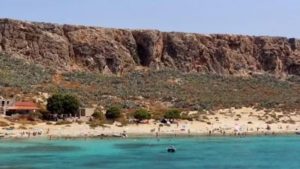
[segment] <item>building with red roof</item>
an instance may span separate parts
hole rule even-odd
[[[33,102],[15,102],[15,103],[11,105],[6,108],[7,114],[7,115],[16,113],[23,114],[24,114],[37,111],[38,109],[39,111],[39,108],[37,104]]]
[[[17,102],[15,98],[5,99],[5,98],[0,96],[0,115],[5,115],[3,116],[9,115],[16,114],[14,113],[21,114],[25,114],[39,110],[39,108],[37,104],[33,102],[29,101],[23,101]]]
[[[17,102],[13,105],[8,107],[7,110],[25,110],[23,111],[29,110],[34,111],[39,109],[37,105],[35,103],[31,102]]]

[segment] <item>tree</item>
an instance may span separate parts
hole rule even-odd
[[[52,113],[63,114],[64,110],[63,105],[64,96],[61,94],[56,94],[47,99],[47,110]]]
[[[63,114],[69,114],[76,115],[76,113],[78,113],[80,105],[80,104],[77,98],[71,95],[64,95],[63,104]]]
[[[134,118],[138,120],[139,121],[145,120],[146,119],[150,119],[151,118],[151,114],[146,110],[144,109],[140,109],[136,111],[135,110],[134,117]]]
[[[181,117],[181,112],[179,110],[175,109],[171,110],[170,110],[166,112],[165,113],[164,118],[169,119],[180,119]]]
[[[121,111],[119,107],[114,106],[112,107],[111,107],[107,110],[105,115],[107,119],[115,120],[116,119],[120,117],[121,115]]]
[[[47,110],[52,113],[63,114],[70,114],[75,115],[79,110],[80,103],[79,103],[78,99],[74,96],[66,94],[65,95],[61,94],[56,94],[47,99]]]

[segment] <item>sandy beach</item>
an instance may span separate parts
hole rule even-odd
[[[100,127],[92,128],[86,123],[79,124],[75,123],[63,125],[50,124],[48,123],[26,124],[12,123],[2,118],[1,121],[5,121],[10,124],[10,129],[7,127],[0,127],[0,133],[1,137],[20,138],[49,137],[47,138],[82,137],[121,136],[124,133],[129,136],[151,136],[156,137],[168,135],[176,136],[185,135],[224,135],[228,136],[243,135],[287,134],[296,133],[300,128],[300,116],[295,113],[289,113],[261,110],[256,110],[252,108],[243,108],[237,109],[231,108],[233,109],[225,109],[199,115],[199,119],[194,121],[180,120],[173,124],[163,124],[157,121],[150,120],[148,124],[130,124],[122,127],[117,121],[113,124],[106,124]],[[198,113],[196,112],[188,112],[191,114]]]

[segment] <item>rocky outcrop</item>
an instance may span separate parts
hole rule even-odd
[[[143,66],[153,69],[172,68],[181,70],[187,72],[208,72],[220,74],[246,74],[258,72],[266,72],[278,75],[284,75],[289,74],[300,75],[300,41],[296,39],[291,39],[280,37],[260,37],[233,35],[207,35],[169,32],[171,33],[146,30],[131,30],[111,29],[81,26],[61,25],[42,23],[25,22],[7,19],[0,19],[0,52],[7,53],[15,57],[20,57],[32,62],[61,71],[84,70],[103,72],[121,73],[125,71],[133,70],[137,66]]]

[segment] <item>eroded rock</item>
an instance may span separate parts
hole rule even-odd
[[[240,74],[260,72],[265,72],[280,75],[289,74],[300,75],[300,41],[294,38],[242,36],[238,35],[206,35],[185,33],[165,32],[146,30],[131,30],[111,29],[81,26],[63,25],[44,23],[25,22],[7,19],[0,19],[0,51],[20,57],[32,62],[61,71],[85,70],[103,72],[121,73],[135,69],[136,66],[148,67],[152,69],[171,68],[177,69],[187,72],[207,72],[219,74]]]

